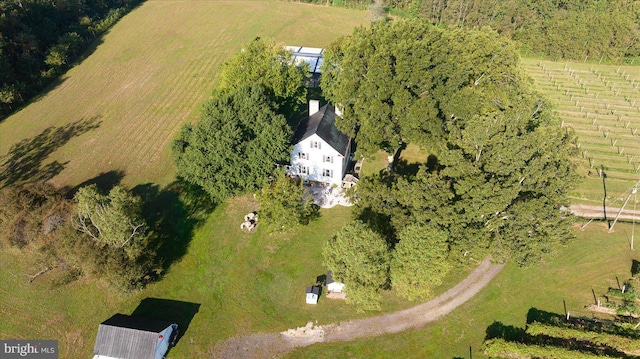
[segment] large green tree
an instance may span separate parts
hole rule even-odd
[[[172,145],[172,150],[179,176],[192,183],[199,185],[216,201],[220,201],[230,196],[260,188],[268,182],[269,175],[273,172],[276,163],[287,160],[289,156],[289,140],[291,132],[283,115],[276,113],[277,107],[269,90],[260,84],[249,87],[242,87],[233,92],[220,94],[210,102],[204,106],[200,120],[194,125],[185,125]]]
[[[489,252],[502,258],[516,257],[520,264],[530,263],[570,237],[570,222],[559,209],[568,202],[566,196],[576,179],[570,156],[575,149],[572,132],[561,130],[546,100],[532,89],[518,64],[518,57],[512,45],[489,30],[438,29],[427,26],[419,21],[376,22],[371,29],[357,29],[353,36],[342,41],[329,53],[327,85],[334,102],[345,104],[344,125],[358,129],[356,140],[362,140],[367,148],[388,150],[385,143],[413,142],[431,150],[436,162],[430,169],[424,167],[416,174],[382,174],[377,178],[361,180],[357,193],[359,217],[375,224],[375,229],[392,237],[412,221],[431,222],[447,232],[451,249],[463,256],[479,256]],[[421,108],[425,97],[434,111],[412,111],[415,106]],[[406,39],[412,42],[403,52],[395,44]],[[388,99],[386,107],[380,108],[375,102],[383,97]],[[371,120],[370,110],[385,115]],[[415,65],[410,70],[398,65],[410,62]],[[393,42],[376,40],[379,38],[398,38]],[[388,135],[376,129],[386,127]],[[385,227],[385,219],[392,227]]]
[[[378,174],[363,177],[358,184],[355,194],[356,199],[355,212],[357,217],[368,224],[379,233],[384,233],[392,243],[397,241],[396,233],[401,231],[405,227],[414,223],[429,223],[443,226],[456,219],[452,207],[455,195],[451,187],[451,183],[437,173],[430,172],[426,165],[420,165],[416,174],[404,174],[383,172]]]
[[[326,243],[323,249],[324,264],[331,270],[335,279],[344,283],[347,302],[355,305],[360,310],[380,310],[380,295],[379,290],[387,284],[389,279],[389,262],[390,258],[388,245],[384,239],[361,221],[353,221],[348,224]]]
[[[312,203],[311,198],[304,187],[302,182],[296,180],[289,177],[282,171],[278,171],[273,181],[265,186],[258,193],[257,198],[260,204],[260,221],[266,225],[270,230],[282,231],[291,229],[300,224],[305,224],[318,215],[318,206]]]
[[[79,189],[74,198],[77,204],[77,214],[73,222],[77,230],[83,233],[100,245],[121,249],[128,255],[130,260],[135,260],[143,252],[145,245],[144,240],[145,236],[146,224],[140,215],[141,207],[141,200],[122,187],[116,186],[107,195],[101,194],[97,186],[93,184]]]
[[[292,115],[298,106],[306,101],[306,90],[305,83],[308,71],[304,64],[297,64],[293,62],[292,54],[286,50],[282,44],[276,43],[272,38],[256,38],[224,63],[221,70],[221,77],[218,89],[226,93],[234,92],[246,87],[256,84],[261,85],[268,89],[274,97],[273,103],[278,111],[286,115]]]
[[[344,107],[344,116],[336,123],[342,130],[355,134],[359,150],[365,155],[382,149],[391,155],[406,142],[431,142],[442,135],[442,119],[447,116],[465,116],[459,111],[488,110],[494,100],[499,106],[502,96],[518,82],[518,58],[511,44],[488,29],[472,31],[436,28],[420,20],[401,21],[377,21],[367,28],[357,28],[351,36],[342,39],[327,49],[323,75],[323,90],[329,100]],[[500,95],[489,98],[488,93],[500,88]]]
[[[486,114],[479,113],[469,115],[463,119],[457,117],[446,119],[446,150],[440,151],[439,158],[443,166],[441,175],[451,180],[456,200],[453,207],[457,222],[450,223],[451,236],[455,238],[457,250],[465,252],[473,248],[490,248],[494,253],[504,258],[515,257],[522,265],[536,260],[541,253],[550,251],[553,245],[571,238],[569,229],[571,222],[560,209],[568,204],[567,194],[577,180],[570,157],[575,149],[572,132],[561,130],[554,120],[550,107],[540,96],[520,88],[519,93],[504,110],[495,110]],[[476,230],[479,238],[472,238],[464,234],[460,222],[467,228]]]
[[[346,37],[327,48],[323,65],[322,89],[328,100],[344,109],[342,118],[337,120],[337,125],[342,131],[356,136],[359,151],[366,155],[381,149],[390,154],[394,153],[402,143],[412,140],[412,129],[418,127],[429,128],[429,123],[437,114],[433,97],[429,91],[433,86],[428,71],[430,66],[429,55],[430,44],[440,36],[439,31],[431,29],[426,23],[415,21],[402,21],[390,22],[376,21],[369,27],[358,27],[351,36]]]
[[[431,296],[433,288],[441,284],[443,278],[452,266],[447,262],[448,248],[446,233],[440,230],[419,224],[413,224],[404,228],[399,234],[399,242],[394,248],[390,265],[391,282],[394,289],[402,296],[410,300],[425,299]]]

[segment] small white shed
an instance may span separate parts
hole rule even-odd
[[[342,293],[344,288],[344,284],[339,282],[337,282],[333,279],[331,270],[330,269],[327,273],[326,286],[327,284],[327,291],[330,293]]]
[[[317,304],[318,302],[321,291],[321,287],[319,286],[310,286],[306,288],[306,303],[309,304]]]

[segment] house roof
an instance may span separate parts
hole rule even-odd
[[[329,270],[327,272],[326,282],[325,282],[327,285],[335,282],[332,276],[332,272],[333,271]]]
[[[350,144],[349,137],[338,130],[335,125],[335,120],[336,114],[333,106],[327,104],[322,107],[314,114],[303,119],[296,130],[292,139],[293,144],[299,143],[314,134],[318,135],[322,139],[333,148],[341,154],[345,154]]]
[[[156,347],[158,340],[158,334],[171,325],[171,323],[140,317],[135,317],[119,314],[117,314],[99,325],[98,332],[94,349],[94,355],[100,355],[114,358],[129,359],[153,359],[155,355]]]
[[[319,286],[310,286],[306,288],[306,293],[309,294],[314,294],[319,296],[320,295],[321,287]]]

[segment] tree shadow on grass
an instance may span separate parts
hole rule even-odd
[[[632,259],[631,272],[631,276],[634,277],[639,277],[640,279],[640,261],[634,259],[633,261]]]
[[[85,181],[72,188],[65,190],[66,196],[68,198],[73,198],[75,194],[80,188],[94,184],[97,186],[101,193],[106,194],[110,192],[115,186],[119,185],[121,181],[125,176],[125,172],[121,170],[112,170],[110,171],[101,173],[97,176],[91,179]]]
[[[400,175],[407,176],[415,176],[419,171],[421,167],[426,167],[427,173],[432,173],[440,170],[441,166],[436,156],[431,153],[428,157],[426,162],[414,162],[410,163],[406,160],[401,158],[395,161],[394,162],[394,172]]]
[[[415,162],[409,163],[404,159],[400,159],[394,163],[394,172],[400,175],[409,176],[415,176],[420,168],[422,164]]]
[[[527,324],[534,323],[532,322],[537,322],[542,324],[557,325],[563,321],[563,316],[559,314],[549,312],[539,309],[533,307],[528,310],[527,316]]]
[[[131,315],[138,317],[143,317],[178,324],[179,335],[177,341],[185,334],[191,322],[199,310],[201,304],[168,299],[154,298],[144,298]]]
[[[177,180],[166,187],[161,189],[157,184],[145,184],[136,186],[131,190],[134,194],[140,196],[143,202],[142,215],[148,225],[149,237],[148,248],[153,251],[161,262],[162,275],[166,274],[171,265],[183,257],[186,253],[189,243],[193,237],[196,228],[202,224],[215,207],[209,196],[199,187],[181,180]]]
[[[62,163],[55,161],[43,164],[51,154],[64,145],[72,138],[93,130],[101,126],[97,116],[91,118],[79,120],[60,127],[51,126],[34,137],[23,140],[13,145],[8,152],[0,158],[0,188],[15,184],[42,182],[49,180],[61,172],[68,162]]]
[[[500,338],[504,339],[508,341],[517,341],[519,342],[527,337],[524,329],[520,328],[514,326],[506,325],[498,321],[494,321],[485,331],[485,340],[488,340],[496,338]]]

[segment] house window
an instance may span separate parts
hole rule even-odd
[[[299,173],[302,174],[308,174],[308,167],[306,166],[299,166]]]
[[[319,141],[311,141],[310,144],[311,148],[314,148],[321,149],[321,142]]]
[[[298,154],[298,158],[304,160],[308,159],[308,155],[306,153],[300,152]]]
[[[323,162],[329,163],[333,163],[333,156],[325,156],[327,155],[323,156]]]
[[[327,169],[323,169],[323,176],[328,177],[333,177],[333,170]]]

